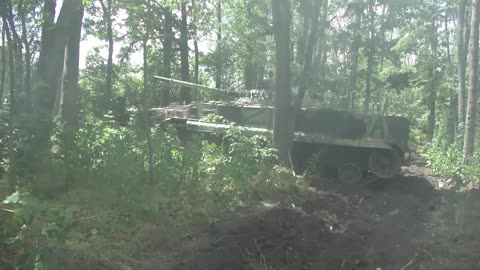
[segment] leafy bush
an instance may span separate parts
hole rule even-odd
[[[463,153],[461,147],[455,144],[447,144],[442,140],[436,139],[431,143],[429,143],[422,147],[420,153],[425,159],[429,167],[436,172],[441,174],[446,177],[453,179],[459,188],[479,181],[480,177],[480,157],[477,153],[470,162],[469,164],[464,164],[463,159]]]
[[[233,124],[218,145],[203,140],[201,136],[190,136],[187,141],[180,141],[174,128],[151,128],[155,180],[153,185],[147,184],[147,146],[145,132],[141,128],[121,127],[108,117],[103,120],[87,117],[71,143],[60,131],[53,137],[55,154],[49,176],[41,176],[36,184],[46,187],[51,192],[54,179],[64,178],[64,184],[50,194],[49,201],[30,194],[30,187],[26,186],[8,198],[7,203],[15,212],[14,218],[8,222],[8,231],[1,235],[9,238],[9,247],[15,251],[20,269],[64,269],[69,262],[62,259],[68,240],[100,249],[109,245],[107,241],[103,241],[98,229],[110,234],[110,227],[129,228],[137,223],[168,217],[172,220],[187,219],[197,216],[209,216],[213,211],[226,207],[232,208],[252,200],[280,200],[289,192],[298,191],[297,183],[299,179],[293,176],[289,170],[276,166],[276,153],[264,136],[248,136]],[[92,228],[75,222],[78,215],[91,215],[91,209],[97,212],[114,209],[121,209],[122,213],[114,214],[109,220],[108,226],[96,225]],[[204,121],[217,121],[228,123],[222,119],[210,118]]]
[[[232,126],[229,130],[224,138],[223,145],[217,145],[209,143],[204,143],[200,169],[201,178],[207,190],[223,200],[230,200],[230,203],[242,197],[245,193],[250,181],[260,172],[273,169],[276,159],[275,150],[270,147],[266,138],[259,136],[245,136],[239,128]]]

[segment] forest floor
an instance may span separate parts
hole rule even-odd
[[[333,179],[316,179],[312,181],[314,187],[301,196],[296,195],[277,203],[264,203],[243,208],[233,213],[224,213],[208,222],[202,222],[183,234],[170,235],[160,232],[153,234],[135,260],[137,264],[130,269],[152,270],[156,269],[179,270],[246,270],[298,270],[317,269],[336,270],[369,269],[377,270],[452,269],[480,269],[480,192],[477,188],[457,192],[449,188],[449,182],[430,171],[418,156],[408,167],[404,167],[401,176],[388,181],[380,180],[346,187],[339,184]]]

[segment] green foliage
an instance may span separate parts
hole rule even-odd
[[[461,147],[457,145],[445,143],[444,140],[435,139],[432,143],[429,143],[422,147],[420,153],[423,158],[427,161],[427,165],[435,171],[445,177],[450,178],[455,181],[457,188],[468,186],[479,181],[480,177],[480,156],[476,154],[468,164],[463,163],[463,153]]]
[[[8,238],[7,246],[15,255],[19,269],[66,269],[73,263],[65,253],[73,246],[96,250],[110,248],[104,234],[114,230],[119,234],[130,232],[129,227],[161,218],[178,222],[198,216],[208,216],[216,209],[227,207],[234,208],[251,200],[281,200],[285,194],[298,191],[297,183],[300,179],[293,176],[290,171],[276,166],[276,154],[266,138],[258,136],[248,136],[233,125],[218,145],[202,140],[202,136],[192,136],[183,142],[178,139],[175,129],[153,127],[152,138],[155,181],[153,185],[146,184],[147,164],[145,133],[132,122],[130,127],[121,127],[107,115],[103,120],[86,116],[72,143],[61,130],[61,125],[53,138],[55,154],[52,162],[60,165],[51,167],[52,173],[64,178],[64,185],[52,192],[52,177],[38,178],[40,184],[53,200],[40,199],[29,192],[31,186],[26,186],[5,199],[4,204],[15,210],[14,218],[3,224],[7,230],[1,233]],[[102,209],[121,209],[93,228],[81,222],[81,216],[90,215],[89,208]],[[223,119],[210,116],[203,121],[227,122]]]
[[[6,247],[15,252],[16,256],[15,266],[19,269],[26,270],[49,269],[55,270],[64,269],[67,265],[64,249],[60,247],[65,243],[67,236],[73,227],[75,210],[63,207],[57,207],[45,201],[36,199],[27,193],[21,193],[17,192],[7,197],[3,204],[14,207],[15,211],[12,219],[4,222],[4,229],[2,234],[8,238],[5,241]]]
[[[251,179],[260,172],[267,170],[272,168],[276,159],[275,150],[269,146],[268,142],[264,137],[256,136],[249,137],[244,135],[240,129],[232,126],[225,137],[223,145],[221,146],[209,143],[204,143],[203,147],[204,151],[202,156],[200,168],[200,175],[204,182],[207,189],[227,203],[231,203],[238,199],[242,198],[247,193],[247,189],[250,184]]]

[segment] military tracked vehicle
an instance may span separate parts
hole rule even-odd
[[[330,169],[336,169],[339,181],[352,183],[359,182],[368,171],[383,179],[392,178],[399,174],[409,152],[408,144],[409,132],[409,121],[405,118],[401,117],[362,113],[325,108],[320,105],[302,108],[295,122],[294,142],[291,153],[291,159],[296,172],[300,173],[313,164],[319,172],[324,172]],[[272,137],[273,117],[273,106],[258,103],[254,104],[238,100],[231,102],[221,102],[193,103],[189,105],[173,105],[168,107],[151,109],[156,122],[173,125],[184,134],[210,134],[221,135],[226,133],[231,125],[223,123],[214,123],[202,121],[205,116],[212,114],[217,115],[233,123],[248,134]],[[222,90],[160,77],[156,78],[179,85],[207,90],[218,91]]]

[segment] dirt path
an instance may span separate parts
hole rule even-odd
[[[344,187],[331,180],[315,180],[316,189],[301,197],[291,199],[279,205],[260,205],[229,214],[200,228],[197,232],[173,240],[166,238],[157,239],[152,245],[155,250],[154,254],[148,254],[137,269],[151,270],[156,269],[179,270],[268,270],[304,270],[313,269],[337,270],[370,269],[377,270],[450,269],[480,269],[480,235],[480,192],[474,190],[459,192],[442,189],[449,183],[433,174],[419,160],[403,170],[402,176],[388,181],[376,181],[366,184]]]

